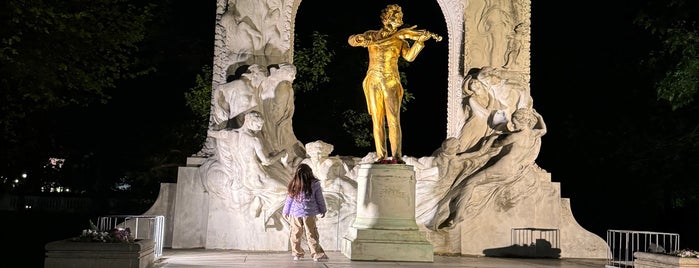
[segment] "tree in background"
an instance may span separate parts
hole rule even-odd
[[[659,47],[651,52],[646,63],[651,72],[655,74],[657,95],[659,100],[667,101],[674,110],[687,106],[695,100],[699,86],[699,2],[691,0],[675,0],[667,2],[663,1],[649,1],[645,7],[640,12],[635,22],[646,30],[659,41]]]
[[[699,181],[695,178],[699,169],[699,121],[696,116],[699,111],[699,105],[696,101],[699,84],[699,2],[690,0],[675,0],[671,1],[649,1],[643,6],[635,20],[635,24],[641,27],[649,34],[656,45],[650,52],[643,65],[653,80],[657,98],[660,108],[650,115],[644,135],[647,139],[645,144],[628,145],[637,149],[637,158],[632,165],[641,174],[650,177],[648,186],[656,200],[661,200],[657,204],[664,213],[663,217],[683,216],[692,219],[691,213],[699,207]],[[663,106],[669,106],[670,111]]]
[[[128,194],[137,192],[155,198],[161,182],[172,182],[176,180],[177,167],[182,165],[197,143],[191,125],[193,121],[185,108],[182,92],[186,91],[189,77],[212,60],[216,2],[201,3],[166,0],[135,1],[131,0],[59,1],[32,0],[28,1],[10,0],[0,3],[0,87],[0,146],[2,150],[0,173],[7,178],[31,169],[40,169],[50,156],[65,159],[61,176],[81,190],[93,195],[126,194],[113,189],[115,184],[132,184]],[[37,179],[41,172],[27,172],[30,179]],[[192,20],[182,20],[184,14]]]
[[[139,49],[139,43],[144,39],[147,25],[152,19],[152,5],[141,1],[113,0],[78,1],[7,0],[0,3],[0,44],[0,133],[3,138],[0,147],[4,148],[1,158],[3,174],[36,159],[25,159],[25,151],[41,152],[52,146],[32,139],[40,135],[42,119],[54,116],[56,110],[71,107],[83,107],[106,103],[110,98],[109,90],[114,89],[120,80],[129,79],[148,73],[153,70],[135,57]]]
[[[206,64],[202,69],[200,73],[196,75],[194,87],[190,88],[189,91],[185,92],[185,103],[193,113],[195,119],[192,123],[195,130],[192,138],[194,142],[199,141],[201,145],[205,141],[209,123],[210,117],[212,89],[212,67]]]

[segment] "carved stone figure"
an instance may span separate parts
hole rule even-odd
[[[492,0],[494,1],[486,1],[486,5],[485,5],[478,23],[478,31],[486,37],[486,45],[485,50],[490,57],[486,65],[493,66],[503,66],[505,63],[507,41],[506,36],[512,31],[513,25],[513,19],[510,12],[512,3],[511,5],[510,1]]]
[[[343,159],[336,156],[332,157],[330,155],[333,149],[333,145],[320,141],[315,141],[306,144],[306,152],[310,156],[301,162],[308,165],[313,169],[313,173],[321,180],[328,208],[328,217],[333,218],[338,217],[338,221],[352,221],[348,217],[352,215],[349,211],[353,212],[356,204],[357,188],[357,184],[355,180],[351,179],[346,176],[346,168],[348,164],[343,162]]]
[[[288,45],[283,42],[281,26],[283,24],[282,7],[282,0],[238,0],[228,4],[228,9],[222,16],[220,21],[225,31],[225,37],[226,47],[229,53],[228,57],[236,59],[233,62],[244,62],[256,55],[273,55],[277,56],[286,52]]]
[[[468,153],[459,153],[459,142],[457,138],[451,137],[446,139],[442,144],[433,157],[418,159],[406,157],[406,163],[414,166],[417,171],[416,196],[417,200],[416,205],[416,219],[419,224],[423,224],[427,229],[436,230],[440,228],[438,219],[442,218],[450,213],[439,205],[448,202],[447,195],[452,188],[458,185],[459,179],[467,177],[471,175],[478,169],[482,167],[495,155],[500,152],[500,148],[491,148],[491,146],[497,136],[495,135],[487,138],[477,151]],[[439,216],[441,212],[445,216]]]
[[[260,95],[261,87],[262,82],[267,78],[267,70],[263,67],[253,63],[252,65],[241,67],[244,71],[240,76],[240,78],[221,85],[214,89],[214,104],[212,108],[213,120],[213,129],[221,129],[229,126],[237,128],[241,126],[242,116],[245,112],[256,110],[260,111],[262,102]]]
[[[267,141],[271,149],[276,151],[285,150],[289,153],[289,159],[285,159],[287,163],[292,170],[297,166],[304,157],[306,153],[302,144],[296,137],[293,130],[292,120],[294,112],[294,91],[292,83],[296,75],[296,67],[289,63],[279,63],[281,64],[269,66],[269,76],[261,85],[262,112],[265,120],[262,133],[265,141]]]
[[[508,71],[504,69],[488,67],[486,66],[466,77],[463,88],[465,121],[462,125],[458,135],[460,142],[459,151],[472,151],[474,145],[478,144],[483,138],[492,134],[496,131],[507,131],[511,129],[510,117],[515,110],[521,108],[531,108],[533,104],[526,86],[523,82],[519,81],[517,76],[508,76]]]
[[[529,34],[525,31],[529,28],[524,24],[518,24],[515,28],[513,33],[508,36],[507,50],[505,56],[505,64],[501,67],[508,69],[518,69],[521,65],[519,55],[522,49],[524,40],[527,34]]]
[[[217,158],[219,165],[223,165],[225,174],[231,180],[230,184],[239,187],[240,191],[235,191],[233,195],[247,195],[246,199],[238,201],[243,205],[248,205],[255,216],[259,216],[263,209],[267,211],[267,215],[271,215],[280,209],[286,195],[286,187],[290,177],[289,173],[279,160],[286,155],[286,151],[267,152],[258,134],[264,123],[261,114],[255,110],[245,114],[243,126],[239,129],[209,130],[208,134],[217,139]],[[209,189],[214,193],[219,192],[219,189]]]
[[[517,199],[523,197],[527,191],[535,191],[537,186],[523,187],[512,187],[511,184],[523,178],[527,170],[540,168],[533,162],[538,155],[541,144],[541,137],[546,133],[547,129],[542,117],[531,108],[520,108],[511,116],[514,130],[505,134],[493,143],[493,148],[501,148],[499,154],[495,156],[489,164],[482,169],[471,175],[457,179],[449,194],[440,205],[440,211],[449,211],[449,213],[438,213],[436,220],[437,226],[444,228],[453,227],[466,213],[471,217],[478,213],[483,206],[490,202],[497,202],[501,206],[513,205]],[[517,194],[511,191],[518,190]]]
[[[495,98],[483,82],[469,75],[464,80],[463,92],[464,96],[464,105],[465,121],[462,125],[458,135],[459,143],[458,151],[462,152],[471,150],[482,138],[492,134],[496,131],[490,124],[490,119],[491,113],[494,109]]]
[[[356,193],[357,185],[356,181],[346,176],[348,167],[354,163],[346,163],[339,157],[330,155],[334,148],[334,146],[319,140],[308,143],[304,146],[309,157],[301,162],[307,164],[313,169],[314,173],[321,181],[322,185],[326,192],[333,192],[345,194],[354,199],[356,198]]]

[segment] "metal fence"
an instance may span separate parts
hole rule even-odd
[[[624,268],[633,267],[634,258],[632,253],[637,252],[665,253],[679,250],[680,246],[680,238],[678,233],[670,233],[643,231],[621,230],[607,230],[607,243],[610,248],[607,259],[607,268],[615,267],[620,268]]]
[[[116,228],[129,228],[135,239],[153,239],[155,244],[154,251],[154,256],[156,259],[162,256],[165,222],[164,224],[165,218],[161,215],[109,215],[99,217],[97,226],[100,231],[107,231]]]
[[[512,245],[529,246],[542,246],[537,244],[537,242],[545,241],[550,248],[560,248],[559,229],[535,228],[513,228],[511,231],[511,241]]]

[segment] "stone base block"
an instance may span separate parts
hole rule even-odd
[[[433,247],[418,230],[391,230],[369,229],[362,229],[350,228],[350,232],[343,240],[341,246],[341,252],[351,260],[374,261],[395,261],[418,262],[433,262]]]
[[[44,268],[63,268],[67,267],[76,268],[150,268],[154,266],[154,240],[150,239],[145,239],[130,243],[111,243],[89,242],[76,242],[68,240],[63,240],[50,242],[45,245],[46,253],[44,264]]]

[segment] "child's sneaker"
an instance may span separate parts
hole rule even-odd
[[[323,262],[328,260],[330,258],[326,255],[323,255],[323,256],[319,258],[315,258],[313,259],[315,263],[316,262]]]
[[[294,256],[293,259],[295,261],[297,261],[301,258],[298,256]]]

